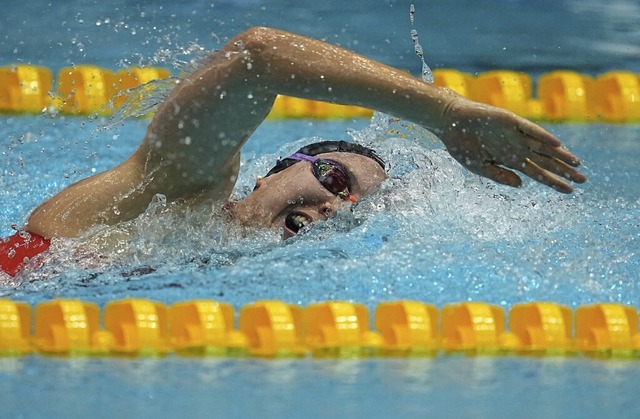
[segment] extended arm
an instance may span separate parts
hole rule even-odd
[[[561,147],[560,141],[541,127],[508,111],[468,100],[447,89],[428,84],[405,73],[332,45],[283,32],[259,28],[254,30],[245,45],[250,52],[251,60],[263,74],[262,80],[268,80],[266,86],[277,93],[372,108],[419,124],[436,133],[453,156],[464,166],[476,173],[498,182],[512,186],[520,186],[521,179],[507,167],[516,170],[561,192],[568,193],[573,189],[562,178],[581,183],[587,178],[573,168],[580,165],[578,158]]]
[[[158,109],[139,148],[128,160],[115,168],[72,185],[37,208],[28,219],[27,230],[46,236],[75,236],[96,224],[112,224],[133,218],[142,213],[155,193],[162,193],[170,200],[204,198],[221,200],[228,198],[237,176],[239,152],[243,144],[267,115],[277,94],[281,94],[373,108],[412,121],[436,132],[455,158],[472,170],[500,182],[516,186],[521,182],[517,175],[498,165],[510,167],[564,192],[570,191],[570,186],[551,173],[579,182],[586,178],[573,169],[580,162],[560,146],[560,142],[541,128],[506,111],[466,100],[447,89],[427,84],[405,73],[336,46],[294,34],[267,28],[253,28],[237,36],[220,51],[213,54],[206,64],[178,84]]]

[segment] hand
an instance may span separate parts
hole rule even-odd
[[[564,179],[579,183],[585,182],[587,177],[575,169],[581,164],[578,158],[562,147],[561,142],[551,134],[539,126],[506,110],[478,103],[462,98],[455,98],[447,108],[444,115],[446,123],[439,136],[452,156],[464,166],[473,172],[502,184],[517,187],[521,186],[522,181],[518,175],[507,168],[519,171],[533,179],[563,193],[570,193],[574,189]]]

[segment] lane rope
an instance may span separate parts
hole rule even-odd
[[[640,359],[640,339],[637,310],[633,307],[616,303],[603,303],[580,306],[573,310],[566,306],[550,302],[534,302],[515,304],[508,309],[508,318],[502,307],[480,302],[465,302],[446,305],[441,308],[419,301],[401,300],[378,303],[371,323],[368,308],[362,304],[339,301],[330,301],[311,304],[305,307],[276,300],[263,300],[241,307],[237,318],[232,305],[212,300],[190,300],[167,305],[153,300],[129,298],[107,302],[102,309],[96,304],[74,299],[57,299],[36,304],[34,311],[29,304],[0,298],[0,356],[21,356],[33,353],[63,356],[161,356],[170,354],[198,356],[289,358],[293,357],[346,358],[438,356],[442,354],[552,356],[570,356],[583,355],[591,357]]]
[[[629,123],[640,122],[640,74],[627,71],[612,71],[594,77],[573,71],[561,70],[546,73],[534,80],[526,73],[507,70],[488,71],[474,75],[453,69],[438,69],[433,71],[435,84],[450,88],[460,94],[476,101],[506,108],[526,118],[547,122],[598,122]],[[90,65],[82,65],[62,68],[54,79],[52,71],[45,67],[18,64],[0,67],[0,113],[17,114],[35,114],[42,113],[72,115],[108,115],[121,106],[128,90],[152,81],[169,78],[172,74],[168,69],[152,67],[132,67],[114,72],[108,69]],[[313,118],[318,119],[347,119],[363,117],[368,118],[373,114],[370,109],[351,106],[344,106],[298,98],[278,96],[269,119]]]

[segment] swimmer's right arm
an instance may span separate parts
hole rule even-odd
[[[587,178],[575,169],[581,164],[578,158],[562,147],[560,141],[541,127],[506,110],[474,102],[458,95],[451,90],[426,83],[406,73],[333,45],[281,31],[265,28],[255,28],[237,37],[242,47],[250,52],[246,62],[250,62],[266,88],[280,94],[372,108],[419,124],[437,134],[450,152],[463,166],[480,175],[510,186],[520,186],[522,180],[512,170],[518,171],[537,181],[564,193],[572,192],[572,187],[566,180],[581,183]]]
[[[257,27],[244,32],[230,41],[211,63],[197,72],[165,102],[162,117],[153,119],[146,141],[148,157],[154,154],[153,142],[148,139],[157,137],[182,138],[189,129],[192,146],[169,149],[155,155],[165,159],[170,155],[175,158],[166,168],[174,173],[171,178],[182,179],[181,189],[195,186],[195,191],[219,181],[219,176],[204,178],[198,169],[222,167],[229,158],[237,153],[248,137],[267,115],[275,98],[279,94],[371,108],[417,123],[436,133],[453,156],[464,166],[478,174],[509,186],[520,186],[521,180],[512,170],[518,171],[561,192],[569,193],[573,188],[566,180],[581,183],[587,179],[574,168],[580,165],[578,158],[562,147],[560,141],[541,127],[506,110],[471,101],[448,89],[429,84],[406,73],[337,46],[314,39],[274,29]],[[189,119],[201,122],[197,129],[189,126]],[[181,125],[175,123],[176,118],[185,122]]]

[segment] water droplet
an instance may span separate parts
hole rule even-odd
[[[418,37],[418,33],[416,29],[411,29],[410,34],[412,40],[414,44],[414,49],[415,53],[420,59],[422,63],[422,80],[428,83],[433,83],[434,79],[432,71],[425,61],[423,48],[419,42]],[[411,3],[410,10],[410,18],[411,26],[413,26],[414,22],[415,6]]]

